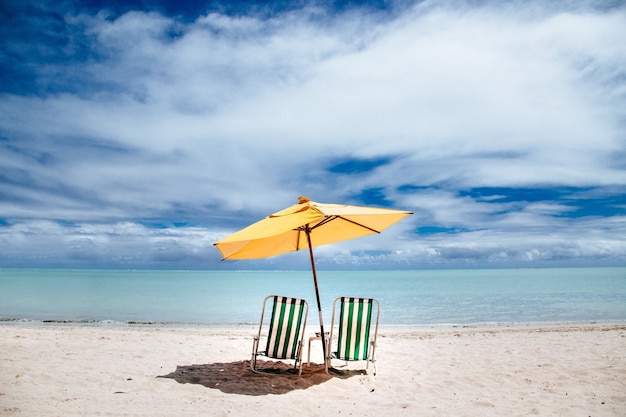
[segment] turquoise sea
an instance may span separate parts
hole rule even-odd
[[[311,271],[197,271],[18,269],[0,269],[0,325],[19,325],[152,326],[231,326],[257,324],[265,295],[274,294],[304,298],[310,303],[309,326],[318,324],[314,287]],[[508,326],[548,324],[626,323],[626,268],[556,268],[552,269],[504,269],[365,271],[317,271],[325,324],[330,321],[332,302],[338,296],[366,296],[378,299],[381,304],[381,326],[449,327],[454,326]]]

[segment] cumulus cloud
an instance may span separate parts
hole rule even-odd
[[[72,3],[30,3],[39,13],[22,13],[15,8],[13,32],[6,31],[0,62],[7,73],[0,86],[0,223],[5,264],[34,264],[209,267],[217,265],[210,242],[289,204],[303,193],[318,201],[392,206],[415,211],[415,215],[383,235],[319,249],[320,262],[329,266],[354,265],[402,267],[449,264],[514,265],[542,262],[623,263],[626,174],[620,155],[625,155],[625,104],[626,10],[623,6],[601,7],[594,2],[507,2],[461,3],[427,2],[394,2],[389,10],[356,7],[339,10],[317,5],[266,13],[202,9],[185,17],[159,9],[112,10],[74,7]]]

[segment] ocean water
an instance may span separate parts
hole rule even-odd
[[[317,326],[319,321],[311,271],[146,271],[35,269],[0,269],[0,324],[10,325],[31,324],[57,324],[100,326],[236,326],[258,324],[264,296],[274,294],[304,298],[310,303],[309,326]],[[547,324],[626,323],[626,268],[557,268],[551,269],[424,270],[402,271],[317,271],[324,322],[330,323],[332,301],[339,296],[366,296],[378,299],[381,304],[381,326],[449,327],[454,326],[516,326]]]

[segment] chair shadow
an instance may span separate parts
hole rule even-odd
[[[283,394],[296,390],[303,390],[326,382],[334,377],[343,379],[362,374],[361,372],[335,372],[331,375],[326,374],[323,364],[304,365],[302,375],[298,375],[292,365],[278,361],[257,361],[257,369],[263,369],[265,373],[254,373],[250,368],[250,360],[225,363],[217,363],[194,365],[179,365],[174,372],[157,377],[173,379],[182,384],[198,384],[208,388],[217,389],[225,393],[255,396],[273,394]]]

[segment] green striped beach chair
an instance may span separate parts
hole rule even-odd
[[[308,312],[308,303],[302,299],[271,295],[264,300],[258,335],[254,339],[252,352],[251,369],[257,373],[262,372],[257,366],[257,356],[263,356],[274,359],[289,360],[295,360],[294,369],[299,369],[299,374],[302,374],[302,347]],[[268,323],[264,323],[264,317],[269,300],[272,305],[272,312]],[[262,337],[266,339],[265,350],[259,351],[260,343]]]
[[[345,361],[366,361],[366,371],[369,367],[369,362],[373,364],[375,376],[377,371],[375,357],[376,340],[380,315],[380,304],[376,299],[367,298],[339,297],[334,301],[328,347],[328,356],[326,362],[327,374],[334,358]],[[339,303],[339,321],[336,331],[335,328],[335,314]],[[371,333],[373,310],[376,310],[373,336]],[[337,338],[335,350],[331,348],[335,331]]]

